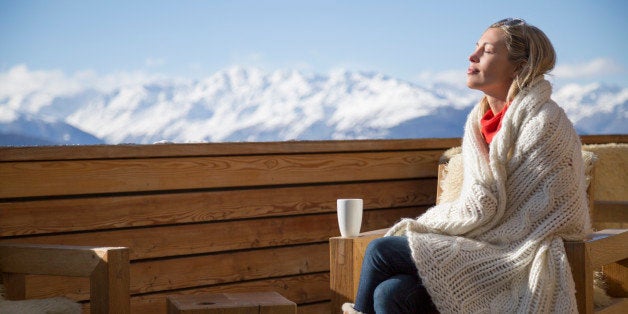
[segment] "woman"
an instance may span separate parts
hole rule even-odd
[[[583,163],[579,138],[563,110],[550,99],[552,86],[543,78],[555,65],[555,52],[549,40],[542,31],[520,19],[504,19],[490,26],[481,37],[469,59],[470,65],[467,71],[467,86],[484,92],[485,96],[469,115],[462,143],[463,181],[460,194],[455,200],[438,204],[416,219],[405,219],[393,226],[385,237],[372,242],[367,250],[355,304],[344,304],[344,313],[407,313],[428,312],[436,309],[442,313],[577,313],[574,286],[562,239],[582,239],[590,230]]]

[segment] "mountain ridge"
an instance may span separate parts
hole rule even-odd
[[[171,79],[160,77],[140,77],[117,82],[110,77],[106,78],[109,85],[98,85],[98,77],[68,77],[60,73],[43,73],[22,68],[0,74],[0,83],[9,82],[18,87],[20,79],[31,84],[26,88],[0,88],[0,134],[16,134],[56,144],[134,143],[146,144],[164,141],[185,143],[194,142],[316,140],[339,139],[448,137],[461,137],[466,115],[481,97],[481,93],[442,82],[423,86],[374,72],[333,71],[326,75],[292,70],[265,71],[255,68],[232,67],[198,80]],[[600,84],[578,85],[573,84],[557,88],[553,97],[565,110],[581,134],[597,134],[628,133],[627,121],[628,89]],[[7,143],[0,140],[0,145],[16,145]]]

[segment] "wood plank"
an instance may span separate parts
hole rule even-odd
[[[595,314],[624,314],[628,313],[628,298],[622,298],[620,299],[613,299],[611,303],[607,306],[600,309],[596,308]]]
[[[102,246],[122,246],[130,248],[132,260],[207,253],[285,245],[291,245],[307,243],[324,242],[333,236],[338,236],[339,232],[336,213],[331,213],[285,217],[273,217],[261,219],[228,221],[213,223],[176,225],[148,228],[126,229],[76,234],[47,235],[21,238],[0,239],[0,242]],[[363,223],[364,230],[376,229],[390,226],[402,217],[415,217],[424,211],[427,207],[405,207],[385,210],[369,210],[364,212]],[[239,230],[235,234],[232,230]]]
[[[239,143],[206,143],[184,144],[136,145],[100,145],[60,146],[8,147],[0,147],[0,161],[82,160],[97,159],[142,158],[173,157],[224,156],[278,154],[323,153],[338,152],[391,151],[408,150],[442,150],[461,145],[461,138],[432,138],[428,139],[371,140],[346,140],[312,141],[255,142]]]
[[[329,272],[329,247],[327,243],[315,244],[233,252],[229,253],[191,256],[176,258],[144,261],[132,263],[130,267],[130,294],[139,294],[230,283],[303,274],[325,272]],[[26,298],[44,298],[54,296],[63,295],[75,300],[87,300],[89,293],[89,284],[81,278],[42,276],[26,276]]]
[[[167,300],[168,313],[176,314],[202,314],[208,312],[215,314],[227,314],[233,310],[228,308],[238,308],[238,313],[245,314],[257,314],[262,313],[269,314],[273,313],[278,314],[296,314],[297,310],[296,304],[275,292],[242,292],[240,293],[217,293],[197,295],[176,295],[170,296]]]
[[[272,155],[258,156],[169,158],[112,160],[18,162],[0,163],[0,198],[31,197],[128,192],[268,186],[291,184],[306,184],[330,182],[349,182],[375,180],[423,178],[436,176],[437,161],[442,151],[437,150],[428,151],[355,153],[349,154]]]
[[[312,314],[329,313],[333,313],[340,312],[340,309],[332,309],[331,307],[331,303],[329,302],[322,302],[318,303],[301,305],[297,308],[297,313],[300,314]]]
[[[96,268],[89,279],[90,285],[90,303],[92,307],[92,312],[99,314],[130,314],[130,295],[129,291],[130,279],[129,254],[128,249],[121,249],[105,250],[106,254],[101,254],[101,261]]]
[[[628,258],[622,260],[615,263],[609,264],[602,267],[607,285],[607,292],[609,296],[616,298],[628,298]]]
[[[145,195],[36,200],[26,201],[12,201],[0,203],[0,237],[121,228],[204,222],[273,216],[335,212],[335,199],[348,196],[363,198],[365,209],[417,206],[434,204],[435,179],[419,179],[417,180],[385,181],[317,186],[308,186],[262,189],[239,190]]]
[[[613,134],[611,135],[585,135],[580,137],[582,144],[595,144],[616,143],[628,143],[628,134]]]
[[[66,276],[77,276],[88,277],[90,276],[106,254],[106,249],[89,247],[50,245],[0,243],[0,268],[3,272],[12,273],[39,274]]]
[[[178,144],[143,145],[100,145],[58,146],[8,147],[0,147],[0,161],[66,160],[78,160],[112,158],[143,158],[166,157],[212,156],[264,154],[280,154],[363,151],[402,150],[445,149],[461,145],[461,138],[429,138],[427,139],[371,140],[294,141],[274,142],[222,143]],[[580,137],[583,144],[628,143],[628,135],[623,134],[615,135],[585,135]]]
[[[590,264],[591,269],[597,269],[607,264],[624,259],[628,254],[628,230],[622,229],[608,229],[596,232],[595,232],[592,239],[585,241],[588,253]]]
[[[593,210],[593,227],[599,230],[608,229],[623,229],[628,228],[628,201],[596,201]]]
[[[589,252],[586,247],[585,242],[581,241],[565,241],[564,243],[569,264],[572,271],[572,275],[575,285],[578,313],[592,313],[593,309],[593,268],[590,267],[589,261],[590,257]]]
[[[329,273],[317,273],[315,274],[307,274],[284,277],[250,281],[180,290],[172,291],[164,291],[156,293],[147,294],[132,296],[131,301],[131,313],[166,313],[166,297],[170,295],[185,295],[209,293],[234,292],[269,291],[274,291],[279,293],[288,299],[296,303],[301,307],[301,304],[318,302],[325,303],[329,300]],[[89,303],[83,307],[85,314],[89,313]]]

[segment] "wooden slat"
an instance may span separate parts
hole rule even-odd
[[[5,291],[4,298],[8,300],[24,300],[26,297],[26,275],[21,273],[2,273],[2,281]]]
[[[300,305],[297,309],[297,313],[300,314],[310,314],[331,313],[338,313],[341,311],[338,309],[332,309],[331,307],[331,303],[329,302],[321,302],[323,303],[308,304],[304,305]]]
[[[0,147],[0,161],[65,160],[77,160],[111,158],[144,158],[167,157],[213,156],[264,154],[283,154],[306,153],[337,152],[377,151],[439,149],[445,149],[461,145],[461,138],[432,138],[430,139],[373,140],[317,141],[297,141],[252,143],[213,143],[191,144],[139,145],[103,145],[12,147]],[[628,135],[624,134],[616,135],[587,135],[581,136],[582,144],[628,143]]]
[[[7,147],[0,147],[0,161],[56,160],[96,159],[107,158],[138,158],[161,157],[210,156],[241,155],[310,153],[349,151],[398,150],[445,149],[456,146],[460,146],[461,138],[432,138],[430,139],[383,140],[315,141],[300,141],[253,143],[216,143],[192,144],[140,145],[101,145],[59,146]],[[613,135],[585,135],[580,137],[583,144],[628,143],[628,134],[615,134]]]
[[[180,157],[213,156],[261,155],[268,154],[292,154],[315,153],[352,152],[377,151],[423,150],[446,149],[455,146],[459,146],[461,142],[460,138],[435,138],[431,139],[372,140],[293,141],[275,142],[221,143],[183,144],[148,145],[106,145],[56,146],[16,147],[0,147],[0,161],[76,160],[135,158]]]
[[[628,230],[622,229],[607,229],[594,233],[591,240],[585,241],[590,261],[591,268],[596,269],[613,262],[621,260],[627,256],[628,256]]]
[[[100,262],[103,254],[101,249],[87,247],[48,245],[18,244],[4,243],[0,245],[0,268],[2,272],[13,273],[41,274],[65,276],[78,276],[89,277],[94,271],[96,267]]]
[[[610,264],[603,266],[602,269],[605,275],[605,279],[607,284],[607,292],[609,296],[616,298],[628,298],[628,257],[626,259]]]
[[[363,198],[365,209],[416,206],[434,204],[435,179],[420,179],[413,180],[374,182],[317,186],[306,186],[279,188],[164,194],[41,200],[0,203],[0,233],[1,237],[77,231],[165,225],[275,216],[335,212],[335,199],[349,196]]]
[[[246,156],[238,157],[160,158],[152,159],[118,160],[58,161],[50,162],[12,162],[0,163],[0,198],[128,192],[240,187],[331,182],[419,178],[436,176],[436,165],[441,151],[399,152],[339,154]]]
[[[1,240],[3,242],[100,246],[122,246],[131,248],[131,260],[166,257],[171,256],[208,253],[274,246],[327,241],[330,237],[339,235],[336,213],[325,213],[313,215],[282,217],[237,221],[228,221],[215,223],[178,225],[148,228],[115,230],[80,234],[63,234]],[[426,207],[405,207],[388,210],[373,210],[365,211],[363,221],[364,230],[386,227],[391,225],[402,217],[417,217]]]
[[[255,250],[251,250],[227,253],[194,256],[132,263],[130,269],[130,294],[148,293],[205,286],[268,278],[329,271],[329,247],[327,243]],[[76,300],[86,300],[89,293],[89,284],[82,278],[63,278],[47,276],[28,276],[26,280],[26,298],[43,298],[58,295],[63,295]]]
[[[172,291],[164,291],[155,293],[133,296],[131,299],[131,313],[153,313],[158,314],[166,312],[166,297],[170,295],[183,295],[208,293],[231,292],[270,291],[275,291],[281,294],[288,299],[300,305],[304,303],[323,302],[329,300],[329,273],[317,273],[315,274],[307,274],[284,277],[250,281],[220,285]],[[88,304],[83,310],[89,310]]]
[[[168,313],[193,314],[202,314],[208,310],[217,314],[219,313],[226,314],[234,309],[225,310],[232,307],[237,308],[239,313],[244,314],[296,314],[297,308],[296,304],[275,292],[242,292],[240,293],[219,293],[199,295],[179,295],[169,297],[167,301]]]
[[[599,230],[608,229],[621,229],[628,228],[628,201],[596,201],[593,210],[593,227]]]
[[[624,314],[628,313],[628,298],[622,298],[620,299],[613,299],[611,303],[607,306],[600,309],[596,308],[595,313],[596,314]]]
[[[615,134],[613,135],[589,135],[581,136],[581,142],[584,144],[594,144],[617,143],[628,143],[628,134]]]

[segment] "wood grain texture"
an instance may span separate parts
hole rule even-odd
[[[215,157],[163,158],[147,159],[63,161],[19,162],[10,162],[0,163],[0,198],[31,197],[39,197],[55,195],[75,195],[109,193],[244,187],[295,184],[312,184],[330,182],[423,178],[436,176],[436,162],[441,152],[440,150],[413,152],[384,152],[340,154],[282,155]]]
[[[277,154],[314,153],[341,152],[414,150],[446,149],[461,145],[461,138],[434,138],[430,139],[371,140],[305,141],[297,141],[252,143],[219,143],[140,145],[96,145],[62,146],[6,147],[0,147],[0,161],[68,160],[132,158],[178,157]],[[582,144],[615,143],[628,143],[628,135],[623,134],[615,135],[589,135],[581,136]]]
[[[338,309],[332,310],[331,303],[329,302],[319,302],[319,303],[300,305],[297,309],[297,313],[300,314],[310,314],[331,313],[335,313],[340,312],[336,310]]]
[[[602,269],[606,277],[606,281],[608,285],[607,293],[611,296],[617,298],[628,298],[628,258],[614,263],[612,263],[604,266]]]
[[[354,302],[357,293],[359,280],[361,273],[362,261],[364,257],[368,244],[373,240],[381,237],[385,234],[387,229],[373,228],[367,228],[368,232],[363,232],[357,237],[351,237],[347,238],[341,237],[334,237],[329,239],[330,247],[330,273],[331,307],[339,310],[344,302]]]
[[[7,273],[40,274],[64,276],[89,277],[101,261],[101,254],[90,247],[77,247],[71,246],[4,243],[0,245],[0,270]]]
[[[209,293],[234,292],[269,291],[275,291],[292,301],[298,304],[298,311],[302,308],[308,308],[312,303],[313,309],[325,308],[325,303],[328,309],[330,304],[324,301],[329,300],[329,273],[317,273],[313,274],[297,275],[278,278],[265,279],[202,287],[198,287],[194,289],[185,289],[174,291],[167,291],[133,296],[131,299],[131,313],[152,313],[159,314],[166,313],[166,297],[173,295],[187,295]],[[89,313],[89,302],[83,306],[84,313]],[[321,307],[314,304],[324,304]],[[312,312],[317,314],[323,312]]]
[[[71,276],[81,278],[80,282],[84,285],[85,281],[89,286],[89,298],[93,313],[105,314],[130,313],[129,274],[129,257],[127,248],[101,247],[75,247],[55,245],[38,245],[0,244],[0,271],[9,274],[4,282],[8,297],[14,299],[30,298],[28,279],[27,274],[37,274],[54,275],[56,279],[60,276]]]
[[[582,241],[567,241],[564,243],[568,260],[571,270],[582,270],[580,271],[572,271],[572,275],[575,285],[577,304],[579,313],[593,313],[593,270],[588,262],[590,256],[585,243]]]
[[[325,242],[331,237],[339,235],[336,213],[325,213],[312,215],[281,217],[273,217],[239,221],[226,221],[213,223],[173,225],[149,228],[123,229],[85,233],[78,236],[74,234],[43,235],[34,237],[0,239],[0,242],[99,246],[121,246],[130,248],[132,260],[166,257],[268,247],[321,242]],[[389,226],[403,217],[415,217],[424,211],[426,207],[406,207],[392,209],[364,211],[363,226],[365,230]]]
[[[433,139],[368,140],[299,141],[271,142],[224,143],[180,144],[150,145],[94,145],[66,146],[4,147],[0,147],[0,161],[78,160],[176,157],[222,156],[284,154],[353,152],[384,151],[420,150],[440,150],[460,145],[461,138],[437,138]],[[614,137],[605,137],[598,140],[614,141]]]
[[[168,259],[152,260],[132,263],[130,267],[130,294],[138,294],[183,289],[260,279],[329,271],[329,262],[328,257],[329,247],[327,243],[316,244],[221,253],[217,254],[199,255]],[[26,298],[37,298],[48,297],[61,294],[77,300],[87,300],[89,293],[89,283],[81,278],[59,278],[47,276],[31,276],[26,278]]]
[[[188,295],[181,295],[169,296],[167,300],[168,314],[234,314],[238,313],[265,314],[297,314],[297,309],[296,304],[274,291],[265,291],[261,292],[220,293]]]
[[[237,190],[228,190],[205,192],[173,193],[129,196],[125,195],[63,199],[53,199],[22,201],[12,201],[0,203],[0,237],[7,237],[53,233],[179,224],[290,215],[325,213],[335,212],[335,199],[348,196],[363,198],[365,209],[370,209],[429,205],[434,202],[435,179],[424,179],[340,184]]]
[[[598,230],[609,229],[628,229],[628,200],[625,201],[595,201],[593,212],[593,227]]]

